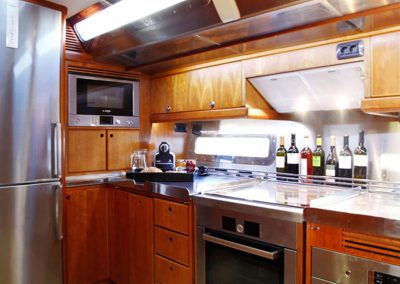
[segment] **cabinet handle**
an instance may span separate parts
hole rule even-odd
[[[171,266],[169,267],[170,271],[173,271],[173,267]]]
[[[100,137],[103,138],[104,136],[103,132],[101,135],[100,133]]]
[[[171,106],[167,106],[166,109],[167,112],[169,112],[173,109],[172,108]]]
[[[172,209],[169,205],[168,210],[170,213],[172,210]]]
[[[111,138],[113,138],[113,134],[111,132],[110,137]]]
[[[215,101],[210,101],[209,105],[212,110],[214,108],[216,104]]]
[[[66,197],[67,200],[71,199],[71,196],[69,195],[67,196]]]
[[[169,237],[169,241],[172,242],[173,241],[172,237]]]

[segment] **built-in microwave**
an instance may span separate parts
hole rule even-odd
[[[74,73],[68,73],[68,98],[69,102],[68,117],[68,126],[111,126],[135,128],[139,127],[139,82],[134,80],[111,78]]]

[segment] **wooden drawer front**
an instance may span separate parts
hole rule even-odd
[[[181,204],[167,201],[158,199],[155,199],[154,206],[155,204],[155,225],[156,225],[179,232],[185,234],[189,234],[189,213],[188,206]]]
[[[155,227],[155,252],[158,254],[174,260],[180,263],[189,266],[189,238],[186,236],[166,230],[161,228]]]
[[[182,284],[191,283],[189,269],[184,266],[156,255],[155,258],[155,275],[156,283],[167,284]]]

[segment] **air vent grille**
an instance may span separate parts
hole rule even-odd
[[[77,52],[81,52],[81,53],[85,52],[82,46],[71,25],[67,22],[66,31],[66,50],[71,51]]]
[[[368,235],[345,231],[343,231],[342,241],[342,245],[349,253],[353,252],[357,252],[367,256],[373,257],[375,259],[387,260],[396,261],[396,262],[400,261],[400,240],[388,238],[374,236]]]

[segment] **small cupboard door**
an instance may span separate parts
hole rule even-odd
[[[107,130],[107,168],[109,171],[114,170],[121,170],[130,168],[130,156],[133,151],[139,148],[139,130],[115,130]]]
[[[84,187],[67,190],[64,204],[66,208],[64,250],[66,263],[65,269],[67,284],[86,283],[94,283],[108,279],[109,275],[108,266],[108,240],[107,233],[108,229],[107,220],[107,189],[103,187]]]
[[[84,129],[69,129],[68,132],[67,151],[68,162],[68,173],[77,173],[85,172],[106,171],[106,130]]]

